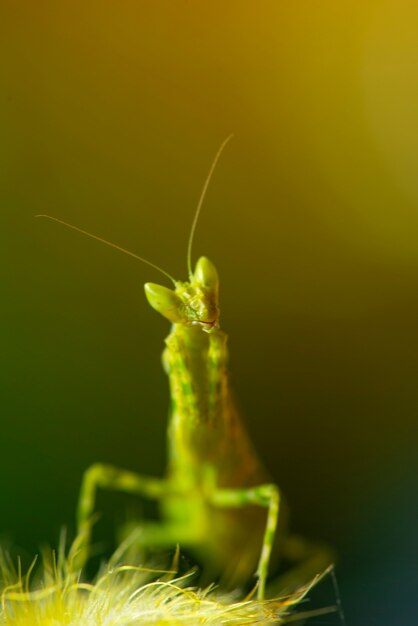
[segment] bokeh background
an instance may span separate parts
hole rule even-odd
[[[196,202],[213,155],[227,134],[235,133],[215,173],[197,231],[193,253],[210,255],[220,270],[223,328],[229,332],[233,384],[257,447],[290,503],[295,531],[333,543],[339,555],[338,579],[349,626],[416,624],[418,617],[417,473],[418,405],[418,5],[410,0],[228,1],[142,0],[2,1],[0,5],[0,322],[1,446],[0,465],[1,539],[32,556],[42,542],[56,543],[62,524],[73,530],[74,511],[81,474],[88,464],[99,459],[154,475],[163,473],[168,390],[159,360],[168,325],[146,305],[142,283],[161,279],[153,270],[53,223],[34,219],[36,213],[49,213],[99,234],[156,262],[180,279],[186,276],[186,244]]]

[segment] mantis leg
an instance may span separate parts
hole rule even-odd
[[[106,464],[94,464],[86,470],[83,477],[77,512],[77,536],[70,550],[70,559],[78,570],[82,568],[88,559],[96,497],[97,488],[121,491],[127,493],[138,494],[150,498],[158,499],[162,498],[171,491],[168,481],[144,476]]]
[[[211,500],[214,505],[225,507],[242,507],[252,504],[267,508],[267,519],[260,556],[256,573],[259,582],[258,589],[258,598],[263,599],[264,597],[269,564],[272,549],[277,525],[280,501],[280,495],[278,487],[274,484],[265,484],[259,486],[246,489],[221,489],[214,491]]]
[[[209,404],[210,411],[216,411],[216,407],[222,391],[222,385],[226,383],[226,378],[225,371],[227,359],[226,340],[226,336],[220,330],[209,335],[208,368],[208,378]]]

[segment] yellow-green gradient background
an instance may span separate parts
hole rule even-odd
[[[217,168],[197,231],[193,254],[206,254],[218,265],[222,282],[222,323],[230,338],[232,380],[257,447],[290,502],[295,530],[334,543],[340,555],[339,579],[350,626],[413,624],[417,618],[417,530],[418,306],[418,5],[411,0],[173,1],[146,0],[102,1],[2,0],[0,7],[0,287],[1,379],[0,532],[31,555],[42,541],[55,542],[61,525],[72,523],[81,472],[96,459],[159,476],[163,470],[168,391],[159,359],[168,325],[146,305],[142,283],[161,279],[153,270],[50,222],[33,219],[35,213],[49,213],[90,230],[159,263],[178,278],[184,278],[187,237],[201,186],[217,147],[230,132],[236,134]]]

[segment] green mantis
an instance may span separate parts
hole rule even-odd
[[[74,557],[81,568],[88,558],[97,489],[116,490],[159,500],[162,518],[160,523],[143,522],[138,541],[145,547],[166,547],[178,545],[193,550],[209,570],[236,584],[246,581],[254,572],[258,580],[258,598],[264,598],[269,567],[280,513],[281,498],[279,489],[270,479],[252,445],[238,413],[229,384],[227,336],[220,327],[219,304],[219,277],[214,264],[206,257],[199,257],[193,271],[191,261],[193,235],[206,190],[216,164],[229,138],[221,146],[213,162],[202,192],[191,231],[188,250],[188,281],[177,281],[160,269],[173,283],[173,289],[154,283],[145,283],[145,294],[150,306],[171,323],[171,330],[165,341],[163,363],[169,382],[171,402],[168,430],[168,467],[164,478],[152,478],[104,464],[94,464],[84,473],[78,507],[78,536],[73,548]],[[85,231],[55,218],[50,218],[84,234],[114,247],[154,267],[158,267],[136,255]]]

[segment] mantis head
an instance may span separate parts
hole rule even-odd
[[[144,287],[146,296],[149,303],[154,309],[173,323],[189,326],[199,326],[203,331],[208,332],[217,327],[219,318],[218,297],[219,280],[218,273],[213,263],[207,257],[200,257],[196,264],[195,271],[190,276],[189,282],[175,281],[175,290],[153,283],[146,283]]]

